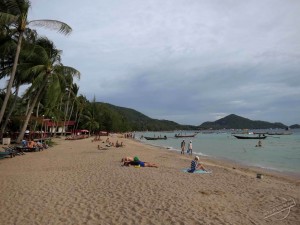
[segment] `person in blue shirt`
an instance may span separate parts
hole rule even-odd
[[[27,147],[27,141],[25,140],[26,139],[22,140],[21,144],[22,142],[22,147]]]
[[[200,163],[199,162],[199,157],[197,156],[195,156],[194,160],[192,160],[191,164],[191,168],[187,171],[190,173],[192,173],[199,169],[205,171],[206,171],[206,170],[202,164]]]

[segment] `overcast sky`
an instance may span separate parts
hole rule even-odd
[[[287,125],[300,124],[300,0],[122,0],[31,0],[32,5],[28,20],[41,19],[53,19],[65,22],[73,28],[72,34],[68,37],[43,29],[38,29],[39,34],[45,35],[54,42],[57,48],[63,50],[63,63],[79,70],[83,76],[78,83],[80,87],[80,92],[90,100],[95,96],[96,100],[134,109],[152,118],[172,120],[181,124],[199,125],[206,121],[214,121],[232,113],[254,120],[263,120],[271,122],[282,122]]]

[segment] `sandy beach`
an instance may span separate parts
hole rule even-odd
[[[109,138],[113,141],[121,141],[126,145],[121,148],[110,147],[105,150],[98,150],[98,145],[105,147],[105,143],[98,141],[92,142],[93,138],[75,140],[53,139],[57,144],[49,149],[39,152],[28,153],[24,155],[0,160],[0,190],[1,194],[0,203],[0,224],[11,225],[42,225],[49,224],[58,225],[75,224],[79,225],[110,224],[210,224],[300,224],[300,178],[287,177],[262,171],[263,175],[262,179],[256,178],[258,171],[241,167],[241,166],[205,158],[200,158],[206,167],[212,170],[212,174],[191,174],[182,172],[183,168],[189,167],[192,157],[173,151],[143,144],[137,141],[114,136]],[[138,156],[143,161],[158,163],[159,168],[145,168],[125,167],[121,166],[121,158],[127,156]]]

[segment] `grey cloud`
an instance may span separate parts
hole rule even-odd
[[[87,0],[84,5],[80,0],[70,1],[38,1],[32,0],[32,19],[45,18],[55,18],[68,23],[73,27],[74,33],[68,38],[42,30],[51,39],[64,51],[63,59],[65,64],[81,70],[82,78],[79,82],[81,92],[91,99],[95,95],[97,100],[135,109],[154,118],[173,120],[180,123],[197,125],[207,120],[212,121],[228,114],[233,113],[253,119],[283,122],[287,124],[300,123],[299,111],[300,97],[299,91],[300,81],[299,71],[300,33],[298,28],[300,2],[295,0],[282,1],[278,0],[259,1],[217,0],[213,1],[183,0],[161,0],[97,1]]]

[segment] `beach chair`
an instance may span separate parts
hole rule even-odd
[[[42,150],[41,149],[37,147],[32,147],[34,148],[28,147],[17,147],[18,152],[19,151],[26,152],[34,152]]]
[[[7,146],[9,147],[4,147],[2,148],[6,151],[5,152],[13,153],[11,154],[18,155],[24,155],[24,152],[20,150],[17,150],[19,149],[15,146]]]
[[[9,156],[11,158],[15,157],[15,154],[11,152],[0,152],[0,158],[5,158]]]
[[[6,158],[6,155],[4,155],[0,154],[0,159],[2,159]]]

